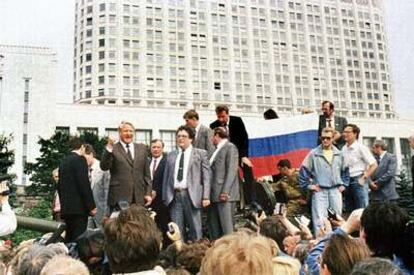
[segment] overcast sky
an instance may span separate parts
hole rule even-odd
[[[0,0],[0,44],[6,44],[40,46],[51,47],[58,55],[58,94],[61,101],[70,102],[72,95],[71,87],[73,36],[74,12],[74,0]],[[414,0],[383,0],[386,5],[386,18],[389,41],[389,52],[391,64],[391,70],[396,101],[396,110],[403,117],[414,118],[414,21],[413,17],[414,11]]]

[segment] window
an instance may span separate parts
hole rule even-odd
[[[77,130],[80,136],[81,135],[86,133],[90,133],[93,134],[98,135],[98,128],[90,127],[78,127]]]
[[[143,143],[149,146],[152,139],[152,130],[148,130],[144,129],[145,130],[139,129],[141,130],[136,130],[135,138],[135,142],[139,143]]]
[[[56,126],[55,130],[56,134],[58,132],[68,135],[70,134],[70,127],[66,126]]]
[[[167,130],[160,130],[160,137],[163,141],[165,145],[164,150],[167,152],[169,152],[176,149],[177,148],[176,143],[176,135],[175,131]]]

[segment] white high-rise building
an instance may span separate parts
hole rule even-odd
[[[273,107],[279,113],[295,114],[305,107],[319,110],[321,101],[328,99],[335,102],[337,113],[348,117],[389,119],[395,117],[394,98],[390,77],[387,42],[381,0],[162,0],[76,0],[73,97],[75,102],[89,104],[118,105],[165,108],[192,108],[212,110],[215,104],[224,102],[230,105],[232,110],[257,113]]]

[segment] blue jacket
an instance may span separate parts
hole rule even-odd
[[[299,182],[300,186],[304,189],[309,189],[310,184],[318,184],[322,188],[330,188],[337,187],[341,185],[348,186],[349,184],[349,171],[348,167],[345,167],[344,160],[342,153],[334,146],[332,147],[333,153],[333,159],[331,164],[327,161],[323,154],[322,146],[321,144],[309,153],[302,163],[299,174]]]

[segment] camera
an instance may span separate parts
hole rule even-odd
[[[328,214],[328,218],[336,221],[338,220],[336,215],[336,211],[332,208],[330,207],[329,206],[327,210]]]
[[[286,211],[286,204],[284,203],[276,203],[274,210],[274,215],[284,215],[284,214]]]

